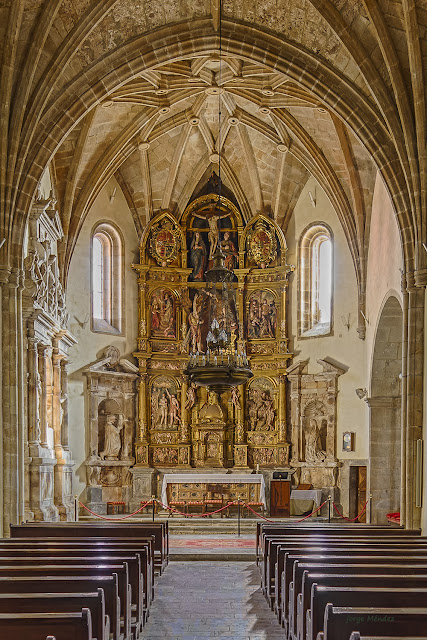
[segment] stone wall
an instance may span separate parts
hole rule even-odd
[[[68,280],[68,302],[70,313],[70,328],[78,341],[77,347],[73,348],[70,355],[72,362],[69,368],[70,447],[76,464],[74,474],[73,490],[79,496],[86,487],[86,467],[84,463],[89,454],[89,445],[85,436],[85,409],[84,394],[86,382],[83,371],[98,359],[107,346],[112,345],[118,348],[123,357],[129,357],[135,348],[138,322],[136,278],[131,269],[131,264],[137,261],[138,247],[138,239],[129,209],[115,180],[111,180],[99,195],[85,221],[71,262]],[[109,221],[118,226],[123,236],[125,249],[123,290],[125,298],[124,303],[123,334],[119,335],[92,332],[90,320],[90,249],[91,231],[99,221]],[[115,196],[110,198],[116,188]]]

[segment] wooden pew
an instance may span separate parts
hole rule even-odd
[[[383,608],[421,608],[427,606],[427,585],[423,588],[382,587],[352,586],[329,587],[318,585],[313,585],[311,596],[310,612],[312,612],[311,622],[307,626],[307,635],[303,637],[303,629],[299,628],[295,638],[300,640],[316,639],[318,633],[323,630],[323,623],[326,606],[329,603],[336,607]]]
[[[263,523],[257,522],[256,539],[256,552],[258,557],[260,552],[263,552],[262,541],[264,535],[312,535],[318,533],[327,535],[331,535],[335,530],[338,534],[349,535],[353,535],[358,531],[366,530],[368,535],[375,530],[383,536],[391,536],[395,537],[400,535],[409,536],[420,536],[422,532],[418,529],[411,530],[400,528],[392,528],[387,525],[373,525],[354,523],[343,524],[331,523],[314,524],[302,523]]]
[[[104,592],[100,587],[97,592],[87,593],[4,593],[0,594],[0,613],[65,613],[80,612],[85,608],[90,610],[92,625],[92,636],[98,640],[109,640],[110,636],[110,624],[109,619],[105,612]]]
[[[39,640],[45,636],[51,636],[52,634],[61,640],[93,640],[92,631],[91,618],[89,609],[82,609],[81,613],[0,613],[0,638],[7,640]]]
[[[90,564],[96,566],[111,563],[127,563],[129,572],[129,583],[131,587],[131,609],[135,611],[135,619],[132,623],[139,633],[145,621],[143,585],[141,570],[140,554],[126,555],[121,551],[104,554],[103,552],[93,554],[89,551],[60,549],[56,551],[35,549],[29,550],[21,550],[15,547],[9,551],[0,547],[0,568],[4,564],[19,566],[25,564],[41,564],[58,565],[65,567],[70,564]]]
[[[351,634],[349,640],[420,640],[420,638],[416,638],[413,636],[394,636],[396,637],[388,636],[361,636],[359,632],[356,631]],[[427,636],[423,636],[421,640],[427,640]]]
[[[320,612],[317,608],[311,610],[311,593],[314,586],[334,587],[339,588],[365,587],[369,589],[376,588],[388,589],[393,588],[400,588],[420,590],[427,589],[427,573],[423,575],[379,575],[331,574],[311,573],[307,571],[303,573],[301,600],[298,604],[297,623],[298,635],[305,640],[315,640],[318,633],[323,630],[323,619],[324,611]]]
[[[91,538],[100,537],[113,540],[117,538],[121,539],[154,536],[155,544],[155,563],[160,574],[168,564],[169,551],[168,521],[160,523],[137,523],[75,522],[47,523],[41,522],[16,525],[10,525],[10,538],[29,537],[56,537]]]
[[[317,640],[342,640],[348,637],[355,628],[361,633],[375,635],[381,634],[396,638],[400,636],[411,635],[416,638],[425,637],[427,617],[427,608],[401,608],[335,607],[331,604],[326,605],[324,617],[324,630],[317,635]]]
[[[402,544],[389,543],[378,538],[362,538],[348,542],[343,542],[339,537],[337,542],[329,540],[321,545],[318,541],[314,546],[307,541],[290,542],[282,546],[281,544],[275,545],[275,540],[272,541],[272,559],[276,558],[273,580],[269,574],[269,565],[267,565],[267,582],[264,592],[271,606],[272,603],[274,610],[278,616],[280,622],[281,602],[281,576],[284,568],[285,552],[301,553],[306,552],[311,555],[321,555],[323,550],[335,549],[338,553],[347,552],[350,554],[354,550],[359,552],[363,550],[367,553],[385,552],[386,548],[391,553],[399,552],[403,549]],[[427,552],[427,544],[410,544],[404,543],[405,552],[411,553],[420,552],[422,553]]]
[[[280,590],[280,577],[283,570],[284,553],[289,550],[300,550],[317,551],[333,546],[337,548],[355,549],[364,547],[369,548],[375,545],[381,548],[389,548],[402,549],[402,540],[391,538],[384,541],[382,538],[369,536],[356,536],[353,540],[343,539],[338,536],[312,539],[300,538],[287,539],[284,545],[282,539],[273,538],[266,541],[266,560],[261,565],[261,583],[263,591],[271,607],[275,609],[277,614]],[[409,551],[427,549],[427,539],[418,538],[419,544],[409,544],[405,541],[405,547]]]
[[[33,593],[37,595],[41,593],[45,593],[60,594],[64,592],[79,594],[94,591],[100,587],[104,593],[105,605],[105,611],[109,618],[112,640],[120,640],[120,604],[118,586],[118,576],[114,574],[110,576],[84,576],[80,577],[72,576],[58,576],[56,577],[48,576],[32,578],[28,576],[21,577],[17,576],[9,577],[0,577],[0,595],[7,594]]]
[[[346,532],[345,536],[337,532],[325,534],[325,532],[321,533],[312,534],[305,536],[287,536],[267,535],[263,536],[263,555],[260,563],[261,577],[261,582],[263,590],[266,595],[271,593],[267,588],[268,582],[274,575],[274,567],[277,560],[277,550],[279,546],[285,546],[290,543],[299,544],[305,546],[317,546],[334,542],[339,543],[339,542],[352,544],[371,541],[375,538],[379,541],[389,544],[394,543],[399,544],[412,542],[427,546],[427,538],[408,536],[388,536],[384,539],[383,535],[376,532],[368,533],[364,531],[356,529],[350,539]]]
[[[365,543],[363,538],[348,544],[342,542],[328,541],[322,545],[318,545],[313,548],[307,540],[304,544],[295,546],[291,543],[277,548],[277,560],[275,570],[275,578],[274,583],[271,581],[266,585],[265,594],[271,607],[274,600],[274,607],[280,619],[282,609],[281,604],[283,596],[282,591],[282,574],[283,574],[286,555],[292,553],[293,556],[304,555],[308,558],[310,556],[327,556],[334,555],[334,551],[339,555],[346,554],[347,559],[354,549],[355,556],[366,554],[372,555],[377,554],[386,556],[388,547],[387,543],[375,539],[370,539]],[[408,554],[422,555],[427,552],[427,546],[413,549],[408,549]],[[374,540],[379,546],[373,548],[372,554],[368,554]],[[395,554],[396,547],[393,546],[388,553]],[[396,549],[400,551],[402,547],[400,546]],[[291,579],[289,576],[287,587]]]
[[[131,628],[131,590],[129,582],[129,574],[127,562],[122,564],[86,565],[79,565],[79,564],[63,566],[57,565],[45,565],[29,564],[20,566],[12,565],[0,565],[0,577],[21,577],[28,576],[32,578],[39,578],[63,576],[93,576],[112,575],[116,573],[118,577],[119,597],[123,626],[124,640],[131,640],[132,635]]]
[[[427,570],[427,551],[423,553],[406,553],[404,547],[398,556],[397,552],[390,554],[386,547],[384,550],[378,550],[373,553],[369,554],[364,550],[352,550],[351,552],[344,550],[338,552],[335,548],[330,549],[324,549],[319,555],[304,551],[303,554],[285,553],[285,564],[284,573],[289,572],[289,578],[292,573],[292,581],[288,583],[288,618],[284,618],[284,626],[289,625],[289,634],[292,636],[296,635],[297,607],[298,600],[297,596],[301,593],[302,585],[302,575],[300,584],[295,579],[294,569],[296,562],[306,562],[312,560],[319,564],[341,563],[346,563],[350,560],[353,564],[367,564],[409,562],[413,564],[418,563],[424,563]]]
[[[93,554],[100,553],[108,553],[110,550],[115,552],[120,551],[133,554],[137,553],[141,555],[141,565],[143,570],[144,592],[147,593],[149,604],[154,597],[154,538],[151,536],[146,538],[130,538],[123,541],[116,541],[112,542],[108,539],[100,538],[32,538],[31,541],[27,538],[22,538],[6,539],[0,540],[0,549],[4,548],[8,549],[12,548],[33,549],[36,547],[42,549],[86,549],[90,548]]]
[[[288,630],[291,625],[293,620],[292,616],[297,615],[293,607],[293,592],[300,593],[302,586],[302,576],[305,570],[312,572],[323,573],[327,574],[330,573],[369,575],[405,575],[411,573],[422,575],[427,574],[427,562],[423,563],[411,564],[405,559],[399,563],[396,558],[396,563],[392,562],[385,564],[376,558],[371,562],[363,563],[363,558],[359,558],[360,562],[355,562],[350,558],[341,562],[337,562],[325,564],[318,562],[304,562],[297,560],[293,562],[293,575],[290,576],[283,572],[282,577],[282,616],[284,627]],[[291,591],[291,582],[293,583]]]

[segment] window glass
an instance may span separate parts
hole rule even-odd
[[[102,223],[95,228],[92,237],[91,268],[91,304],[92,330],[96,332],[115,333],[122,333],[122,263],[123,249],[121,237],[113,225]]]

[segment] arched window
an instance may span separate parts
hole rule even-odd
[[[332,234],[329,228],[325,224],[316,223],[305,230],[300,241],[300,272],[299,291],[300,297],[299,312],[299,336],[304,337],[309,337],[330,334],[332,327],[332,300],[333,286],[332,273],[333,257]]]
[[[96,226],[92,233],[91,252],[91,307],[92,331],[117,334],[122,332],[122,271],[123,242],[118,232],[111,224],[101,223]]]

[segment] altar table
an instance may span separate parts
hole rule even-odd
[[[290,497],[291,515],[301,515],[311,510],[320,506],[322,498],[322,490],[297,490],[293,489]]]
[[[224,493],[240,490],[237,497],[241,497],[243,501],[247,500],[252,501],[262,502],[266,509],[265,488],[265,484],[263,474],[216,474],[197,473],[193,474],[165,474],[163,478],[161,502],[168,507],[168,485],[184,485],[182,488],[188,489],[188,493],[193,495],[189,495],[188,499],[201,499],[207,490],[207,485],[215,484],[222,485],[224,489]],[[174,496],[175,499],[184,497],[181,495]],[[234,484],[239,486],[234,488],[230,486]]]

